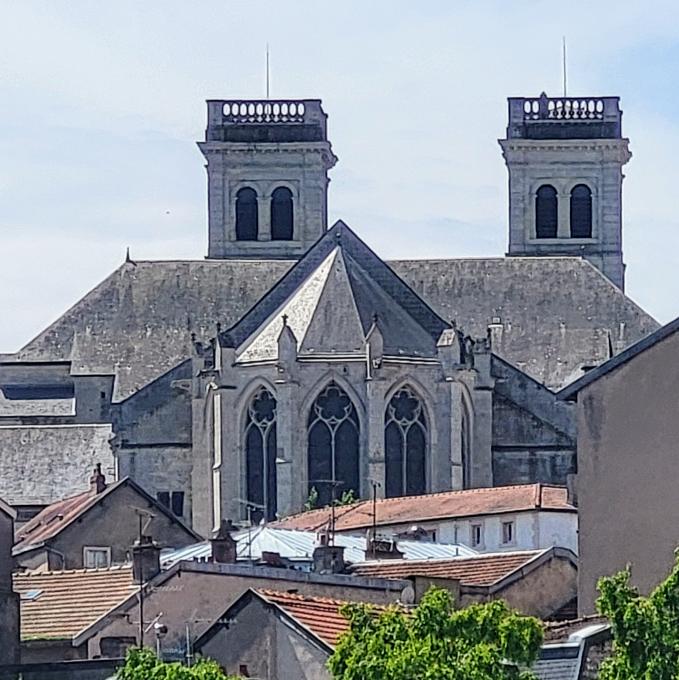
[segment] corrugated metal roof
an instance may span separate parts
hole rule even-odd
[[[255,528],[250,531],[244,530],[235,535],[238,545],[238,559],[248,560],[250,556],[254,559],[260,559],[263,552],[277,553],[282,557],[303,564],[309,564],[318,541],[316,532],[279,529],[264,526]],[[469,557],[479,554],[463,545],[410,541],[398,541],[398,547],[403,553],[405,559],[419,560],[440,559],[455,557]],[[184,560],[208,560],[211,556],[211,546],[209,540],[180,549],[162,555],[163,568],[168,568],[177,562]],[[345,560],[350,563],[365,562],[366,538],[342,535],[335,535],[335,543],[345,547]]]

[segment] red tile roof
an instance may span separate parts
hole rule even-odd
[[[53,538],[74,521],[85,514],[92,507],[124,485],[128,485],[145,498],[174,522],[180,525],[191,535],[199,541],[201,537],[188,527],[177,517],[128,477],[109,484],[98,494],[90,490],[68,498],[52,503],[17,530],[13,554],[17,554],[41,546],[47,541]]]
[[[327,644],[334,647],[342,634],[348,629],[348,622],[340,612],[341,607],[348,602],[326,598],[306,596],[262,589],[254,591],[267,601],[277,606]],[[385,608],[377,605],[371,605],[378,611],[384,611]]]
[[[493,586],[542,555],[549,550],[494,553],[472,557],[467,557],[433,560],[386,560],[356,564],[351,570],[354,575],[365,577],[376,577],[398,579],[403,579],[413,576],[420,576],[446,578],[459,580],[462,586]]]
[[[425,521],[539,510],[576,512],[576,508],[567,502],[567,488],[538,484],[483,488],[444,492],[432,494],[384,499],[378,500],[376,506],[377,526],[405,524]],[[372,501],[362,501],[337,508],[335,513],[336,531],[346,531],[368,528],[372,525]],[[283,519],[271,525],[279,528],[314,531],[328,523],[329,511],[325,508],[306,512]]]
[[[46,507],[18,530],[16,534],[16,543],[13,550],[16,554],[40,545],[57,535],[63,528],[97,502],[100,495],[88,491],[56,502]]]
[[[17,574],[13,578],[14,590],[22,595],[33,591],[38,593],[34,600],[22,598],[20,604],[22,640],[31,639],[70,639],[80,632],[136,591],[130,564],[106,569]]]

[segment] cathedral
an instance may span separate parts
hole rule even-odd
[[[413,495],[453,489],[533,482],[565,483],[577,470],[574,406],[557,398],[559,390],[659,326],[625,294],[622,242],[622,168],[630,158],[618,98],[549,98],[544,94],[537,98],[509,98],[507,134],[499,142],[509,175],[508,253],[505,257],[384,261],[361,240],[361,225],[327,222],[328,173],[338,161],[327,134],[327,117],[320,100],[274,101],[208,101],[205,139],[198,144],[206,160],[209,234],[207,258],[199,261],[126,261],[50,326],[14,354],[0,355],[0,494],[21,509],[40,506],[39,480],[86,486],[91,463],[104,461],[114,477],[131,477],[205,535],[225,517],[269,520],[337,499]],[[92,431],[107,435],[93,443]]]

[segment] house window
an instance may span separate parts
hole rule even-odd
[[[515,537],[515,529],[513,521],[502,522],[502,544],[513,544]]]
[[[353,492],[358,497],[360,490],[359,449],[359,424],[357,412],[350,398],[340,386],[332,381],[317,397],[309,413],[307,428],[308,452],[308,478],[309,490],[315,489],[318,495],[318,505],[322,507],[341,497],[346,492]]]
[[[420,495],[426,493],[426,470],[427,424],[423,404],[411,388],[406,386],[398,390],[391,399],[387,407],[385,418],[386,489],[386,497],[392,497],[411,495]]]
[[[91,569],[108,568],[111,564],[111,547],[84,547],[83,552],[83,558],[84,568]]]
[[[185,495],[183,491],[161,491],[157,493],[157,499],[159,503],[176,515],[180,517],[184,515],[184,499]]]
[[[471,543],[472,547],[477,547],[483,545],[483,528],[482,524],[471,524]]]
[[[537,191],[535,202],[535,214],[536,238],[556,238],[558,226],[558,202],[556,189],[550,185],[541,185]]]

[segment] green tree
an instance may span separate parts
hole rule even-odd
[[[239,680],[234,677],[227,677],[216,662],[208,659],[200,659],[193,666],[188,667],[178,662],[167,663],[162,661],[149,649],[132,648],[128,651],[125,663],[117,672],[116,676],[117,680]]]
[[[630,567],[613,576],[602,578],[598,585],[600,596],[597,602],[598,611],[610,621],[613,639],[613,651],[611,656],[604,661],[600,670],[600,680],[677,680],[679,676],[679,558],[668,577],[646,597],[640,595],[637,589],[630,584]]]
[[[328,667],[335,680],[506,680],[535,678],[532,673],[519,669],[530,667],[538,656],[542,640],[542,629],[539,620],[512,612],[503,601],[474,605],[458,610],[454,609],[451,594],[445,590],[433,588],[427,592],[418,606],[410,612],[393,606],[379,614],[369,605],[346,605],[341,612],[349,621],[349,630],[343,635],[328,662]]]

